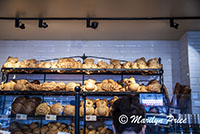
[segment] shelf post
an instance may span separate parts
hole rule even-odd
[[[85,134],[86,132],[86,93],[83,93],[84,107],[84,111],[83,118],[84,124],[83,133]]]
[[[75,105],[76,103],[75,108],[75,134],[79,134],[79,125],[80,127],[79,119],[80,115],[79,117],[79,112],[80,98],[80,94],[81,88],[79,87],[75,87],[76,94],[75,97]]]

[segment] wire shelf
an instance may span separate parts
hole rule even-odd
[[[71,92],[59,91],[0,91],[0,95],[53,95],[70,96],[75,96],[76,92],[70,91]],[[122,96],[131,95],[148,94],[161,94],[163,93],[153,92],[80,92],[80,95],[83,96]]]
[[[161,69],[89,69],[71,68],[2,68],[1,71],[7,74],[45,74],[43,73],[48,74],[109,74],[107,75],[114,74],[118,75],[121,74],[126,74],[143,75],[161,75],[163,74],[163,70]]]

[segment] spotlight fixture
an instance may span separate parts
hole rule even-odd
[[[86,27],[89,28],[96,29],[98,26],[98,22],[94,22],[90,23],[90,19],[88,18],[86,23]]]
[[[20,21],[18,20],[20,19],[15,19],[15,26],[16,28],[25,29],[25,24]]]
[[[178,29],[179,25],[179,24],[174,22],[174,19],[170,19],[170,27],[172,27],[176,29]]]
[[[42,19],[39,19],[39,22],[38,27],[41,28],[47,28],[48,26],[48,25],[45,21],[44,23]]]

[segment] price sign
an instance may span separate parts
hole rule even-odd
[[[57,116],[55,115],[46,115],[45,118],[45,120],[51,120],[56,121],[57,120]]]
[[[0,120],[9,120],[8,117],[8,115],[0,115]]]
[[[163,106],[164,102],[163,101],[163,95],[161,94],[140,94],[140,103],[144,105],[145,106]]]
[[[0,134],[12,134],[10,132],[6,131],[0,130]]]
[[[27,115],[23,114],[16,114],[16,120],[27,120]]]
[[[95,115],[86,115],[86,121],[97,121],[97,116]]]
[[[71,133],[63,132],[59,132],[56,134],[69,134]]]

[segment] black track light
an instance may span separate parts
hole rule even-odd
[[[42,19],[39,19],[39,22],[38,27],[41,28],[47,28],[48,26],[48,25],[45,21],[44,23]]]
[[[16,28],[25,29],[25,24],[20,21],[19,19],[15,19],[15,26]]]
[[[178,29],[179,25],[179,24],[174,22],[174,19],[170,19],[170,27],[172,27],[176,29]]]
[[[92,22],[90,25],[90,19],[87,19],[86,27],[89,28],[91,28],[96,29],[98,26],[98,22]]]

